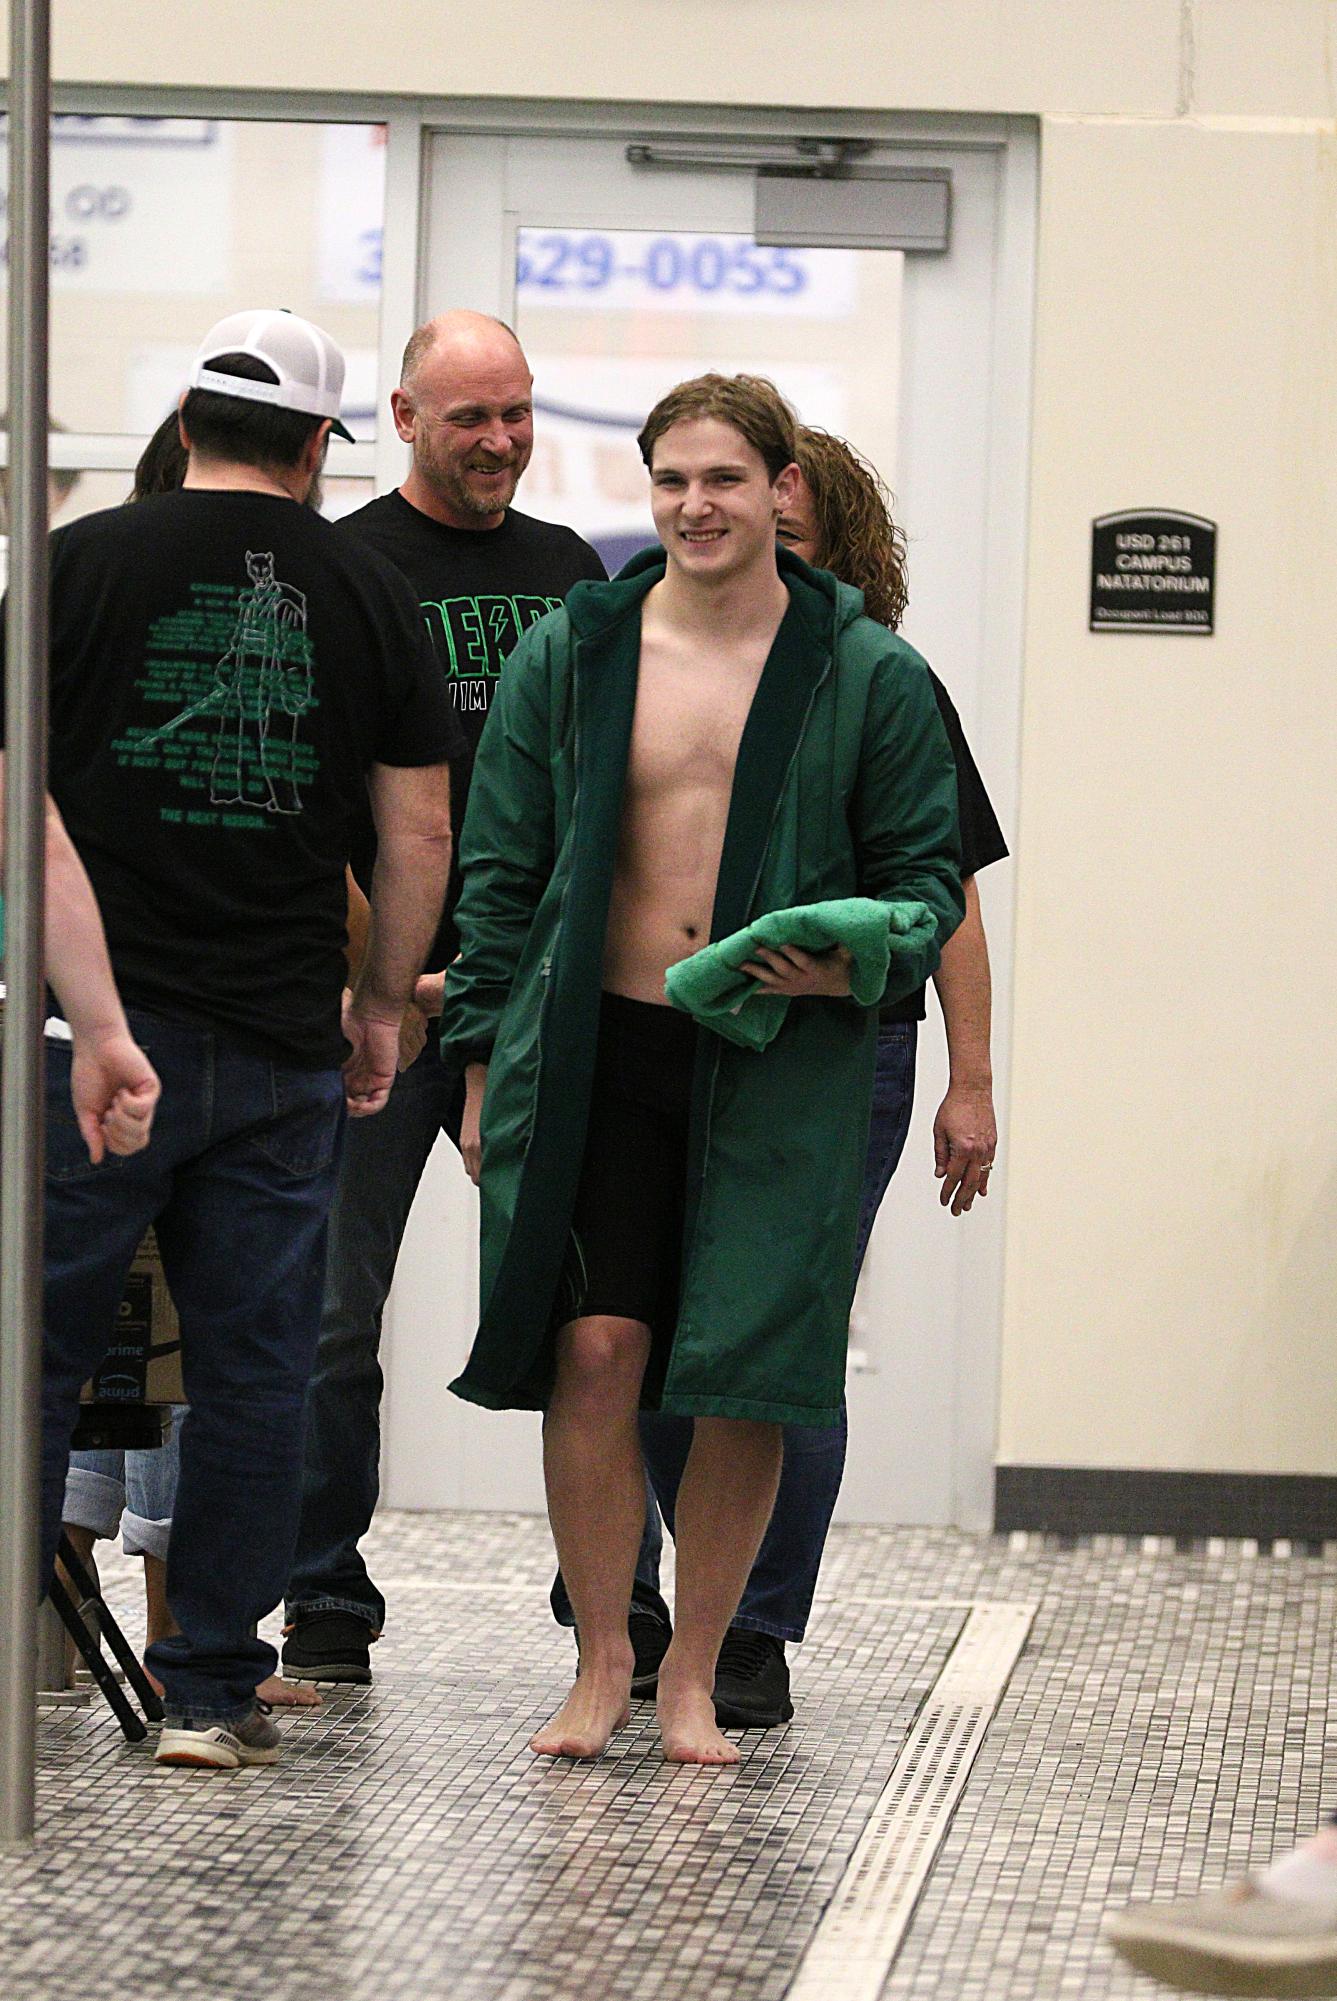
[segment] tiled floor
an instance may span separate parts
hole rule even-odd
[[[779,2001],[972,1601],[1036,1601],[1040,1609],[884,1993],[965,2001],[1154,1996],[1154,1987],[1117,1967],[1096,1936],[1108,1904],[1213,1882],[1309,1829],[1337,1790],[1337,1726],[1327,1698],[1337,1567],[1334,1557],[1047,1548],[923,1531],[837,1530],[812,1639],[794,1658],[798,1718],[787,1731],[746,1735],[744,1764],[723,1775],[665,1768],[647,1714],[597,1767],[550,1766],[528,1756],[525,1737],[554,1705],[570,1662],[570,1640],[546,1623],[547,1537],[541,1523],[511,1517],[387,1517],[375,1531],[372,1560],[392,1606],[374,1690],[329,1697],[321,1717],[288,1725],[284,1763],[275,1769],[216,1776],[156,1772],[148,1749],[125,1747],[104,1708],[48,1712],[40,1728],[41,1837],[33,1854],[0,1862],[0,1992],[30,2001],[191,1997],[193,2001],[680,2001]],[[116,1571],[116,1600],[133,1606],[129,1567]]]

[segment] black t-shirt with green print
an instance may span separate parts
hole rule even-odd
[[[459,530],[435,521],[394,491],[376,499],[337,524],[341,533],[390,560],[403,572],[418,597],[452,705],[467,740],[467,750],[452,762],[452,805],[457,852],[473,758],[502,665],[524,631],[561,602],[578,580],[603,580],[606,573],[598,554],[572,530],[509,509],[495,529]],[[452,916],[460,885],[453,871],[443,923],[427,966],[436,971],[448,964],[458,946]],[[354,872],[365,890],[376,851],[371,828],[366,825],[354,856]]]
[[[353,550],[329,522],[289,499],[257,492],[190,489],[86,517],[55,533],[51,543],[51,686],[50,787],[95,885],[122,996],[149,1011],[206,1023],[297,1065],[325,1068],[343,1060],[338,1002],[344,979],[345,865],[367,809],[366,774],[371,763],[414,767],[453,759],[463,747],[413,595],[392,565]]]

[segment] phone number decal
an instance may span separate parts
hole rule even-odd
[[[522,229],[517,240],[517,292],[525,307],[586,305],[598,309],[659,307],[671,310],[802,312],[835,315],[849,311],[853,303],[852,253],[759,246],[745,236],[620,231],[600,232]]]

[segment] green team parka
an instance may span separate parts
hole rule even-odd
[[[529,629],[505,665],[480,742],[461,841],[460,954],[447,975],[441,1042],[448,1062],[489,1061],[482,1125],[480,1323],[471,1355],[453,1390],[489,1408],[545,1407],[551,1388],[558,1297],[583,1151],[599,1021],[602,961],[638,677],[642,599],[665,572],[661,549],[638,555],[612,583],[578,583],[564,606]],[[666,1411],[826,1426],[837,1421],[842,1401],[854,1249],[871,1107],[877,1012],[844,999],[797,999],[765,1051],[744,1050],[702,1030],[694,1079],[680,1305],[676,1334],[648,1370],[643,1401]],[[712,941],[775,909],[849,895],[924,901],[938,929],[919,962],[901,963],[892,1000],[923,983],[962,916],[955,769],[923,661],[904,641],[862,615],[862,594],[780,552],[790,603],[761,676],[739,747],[713,913]]]

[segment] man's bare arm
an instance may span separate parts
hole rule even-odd
[[[969,1211],[977,1193],[985,1197],[997,1142],[990,1049],[991,1021],[991,975],[977,885],[973,876],[962,879],[967,912],[961,925],[944,946],[934,981],[945,1020],[951,1080],[934,1123],[935,1175],[943,1181],[940,1199],[956,1216]]]
[[[125,1018],[110,963],[101,920],[90,881],[52,800],[46,801],[46,920],[45,953],[47,975],[75,1038],[93,1039],[125,1031]]]
[[[389,1095],[398,1060],[400,1023],[439,923],[447,885],[451,851],[448,765],[405,767],[373,764],[367,778],[377,841],[365,951],[345,1014],[344,1029],[354,1049],[345,1066],[348,1107],[354,1117],[380,1110]]]
[[[347,989],[351,992],[365,957],[370,924],[370,906],[349,867],[346,871]],[[402,1014],[399,1035],[398,1071],[402,1072],[410,1066],[425,1045],[427,1031],[426,1014],[415,1001]],[[420,990],[424,982],[421,978],[417,984]]]
[[[114,979],[101,920],[91,883],[54,803],[48,795],[45,816],[45,953],[47,974],[73,1038],[71,1092],[77,1120],[92,1163],[98,1164],[108,1150],[124,1156],[147,1145],[160,1089],[159,1080],[144,1053],[130,1035]],[[4,754],[0,750],[0,815],[4,797]]]

